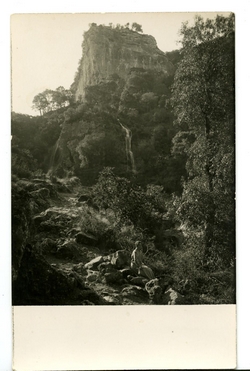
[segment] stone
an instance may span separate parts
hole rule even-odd
[[[76,234],[75,238],[77,243],[85,245],[94,246],[97,244],[97,238],[94,236],[93,235],[81,232],[77,234]]]
[[[133,276],[134,272],[132,269],[128,268],[125,268],[121,270],[120,271],[125,279],[129,276]]]
[[[111,295],[107,295],[103,296],[103,299],[109,303],[110,304],[117,305],[121,305],[122,303],[122,299],[119,295],[115,294]]]
[[[98,270],[99,270],[101,274],[113,272],[115,269],[113,265],[109,262],[105,262],[105,261],[98,266]]]
[[[162,297],[162,304],[173,305],[185,304],[185,301],[184,296],[183,296],[176,291],[171,288],[164,292],[164,293]]]
[[[147,293],[143,288],[135,286],[127,286],[129,287],[125,287],[122,291],[121,294],[124,298],[128,299],[133,302],[141,304],[145,303],[146,305],[148,302],[148,300],[149,298]]]
[[[103,263],[103,257],[101,256],[99,256],[93,259],[89,262],[84,265],[84,268],[90,269],[97,270],[99,265],[102,263]]]
[[[115,270],[112,272],[106,273],[104,274],[105,280],[107,283],[108,284],[121,284],[123,279],[122,274],[120,271]]]
[[[55,254],[61,258],[70,258],[68,259],[76,258],[79,254],[78,248],[77,244],[73,241],[66,241],[60,246],[59,246]]]
[[[40,232],[46,232],[58,235],[61,230],[65,230],[65,226],[62,222],[56,221],[58,222],[51,220],[46,220],[41,222],[37,229]]]
[[[153,279],[146,283],[145,288],[149,295],[150,301],[155,304],[159,304],[161,303],[162,289],[159,284],[159,280],[157,279]]]
[[[146,283],[148,282],[147,279],[146,279],[142,277],[132,277],[129,281],[131,284],[139,286],[144,288]]]
[[[94,282],[98,280],[99,278],[99,273],[97,272],[89,271],[87,276],[86,279],[87,282]]]
[[[110,260],[112,265],[114,265],[117,269],[121,269],[124,268],[130,264],[130,257],[129,253],[125,250],[119,250],[112,254],[111,256],[111,260]]]
[[[73,267],[73,270],[80,274],[85,275],[87,274],[87,268],[84,267],[84,263],[80,262],[82,263],[75,264]]]

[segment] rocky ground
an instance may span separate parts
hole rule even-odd
[[[13,305],[117,305],[150,304],[181,304],[185,302],[183,296],[171,289],[168,278],[156,278],[150,281],[138,275],[130,269],[130,255],[126,250],[104,248],[101,240],[96,236],[82,231],[78,223],[86,212],[94,212],[89,195],[89,190],[81,186],[76,177],[64,182],[52,182],[47,178],[43,179],[25,180],[18,180],[13,187]],[[95,209],[94,213],[98,216],[99,211]]]

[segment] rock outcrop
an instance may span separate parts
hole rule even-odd
[[[172,116],[167,105],[171,92],[170,86],[173,80],[174,66],[165,53],[158,48],[155,40],[152,36],[141,34],[127,28],[116,28],[92,25],[84,35],[84,40],[82,45],[83,53],[76,76],[71,88],[75,96],[75,105],[70,106],[64,114],[64,121],[61,126],[61,131],[57,141],[51,149],[51,155],[48,172],[63,177],[74,174],[79,177],[84,185],[91,185],[95,183],[99,173],[105,167],[115,167],[120,174],[145,174],[151,166],[149,161],[155,164],[159,155],[169,154],[171,139],[174,133],[172,126]],[[168,143],[163,147],[159,141],[159,137]],[[83,196],[79,202],[88,202],[87,197]]]
[[[168,75],[172,74],[174,69],[173,64],[169,61],[167,56],[157,46],[156,41],[153,36],[141,34],[127,28],[120,29],[99,25],[93,24],[90,28],[84,35],[84,40],[82,46],[83,53],[78,72],[74,84],[75,94],[76,100],[80,97],[84,98],[85,94],[85,88],[90,85],[98,84],[100,81],[108,79],[110,75],[116,74],[121,78],[126,79],[131,69],[134,68],[152,69],[156,71],[163,71]]]

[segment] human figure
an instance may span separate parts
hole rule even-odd
[[[136,247],[133,251],[131,255],[131,267],[134,272],[139,275],[145,277],[150,280],[155,278],[152,269],[147,266],[144,264],[143,263],[143,257],[142,246],[140,241],[136,241],[135,245]]]

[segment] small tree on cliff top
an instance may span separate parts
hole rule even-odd
[[[135,22],[133,22],[132,25],[132,30],[133,30],[137,32],[143,32],[142,27],[141,25]]]

